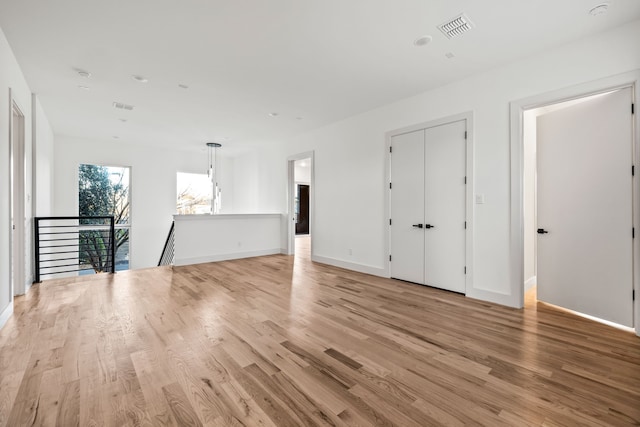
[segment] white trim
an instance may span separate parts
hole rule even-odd
[[[465,201],[467,229],[465,239],[465,253],[467,272],[465,279],[465,287],[467,296],[473,288],[473,275],[474,271],[473,252],[474,220],[475,216],[473,199],[474,191],[474,137],[474,130],[473,111],[462,113],[386,132],[384,188],[384,203],[386,214],[385,221],[383,225],[385,254],[383,261],[385,277],[390,277],[390,266],[389,255],[391,251],[390,243],[391,229],[389,222],[391,215],[391,208],[389,182],[391,182],[391,158],[390,153],[391,139],[396,136],[424,129],[430,128],[464,120],[466,124],[467,139],[466,144],[466,169],[467,183]],[[491,301],[496,301],[492,298],[487,299]]]
[[[524,111],[578,98],[628,87],[632,88],[633,98],[636,108],[634,119],[634,152],[633,159],[636,166],[640,165],[640,113],[638,112],[637,89],[640,85],[640,69],[561,89],[510,102],[510,140],[511,162],[510,193],[510,277],[512,298],[515,306],[522,307],[524,303],[524,223],[523,200],[523,115]],[[634,281],[633,288],[636,294],[640,296],[640,239],[636,238],[633,243]],[[637,197],[637,185],[634,181],[633,226],[640,229],[640,197]],[[640,336],[640,299],[637,295],[634,306],[634,322],[636,334]]]
[[[309,206],[309,213],[310,217],[309,230],[311,237],[310,253],[312,260],[315,253],[314,235],[316,218],[315,211],[315,150],[300,153],[287,157],[287,213],[285,219],[287,224],[285,228],[287,249],[286,255],[295,255],[295,227],[293,214],[295,210],[294,202],[295,198],[295,160],[310,159]]]
[[[283,253],[281,248],[276,248],[274,249],[269,249],[254,251],[241,252],[211,255],[199,257],[187,258],[180,259],[176,258],[174,262],[174,266],[181,266],[214,262],[256,257]]]
[[[384,268],[377,267],[364,264],[362,264],[341,260],[339,259],[315,255],[311,257],[311,261],[315,262],[354,271],[376,276],[383,277],[388,277],[388,275]]]
[[[23,111],[25,111],[14,97],[12,89],[10,87],[9,98],[10,105],[9,114],[9,130],[10,178],[10,215],[13,220],[9,225],[10,246],[9,250],[11,266],[9,272],[9,279],[11,283],[11,294],[12,302],[15,295],[23,295],[26,291],[26,283],[28,276],[26,269],[26,251],[28,247],[26,239],[27,234],[26,229],[26,223],[27,217],[25,196],[27,179],[26,178],[27,169],[26,154],[26,117]],[[21,140],[20,142],[21,146],[18,151],[23,157],[17,160],[22,164],[22,177],[17,183],[17,191],[15,191],[16,183],[15,168],[16,160],[14,157],[16,153],[16,148],[14,145],[14,114],[17,113],[22,119]],[[18,219],[14,213],[14,201],[19,200],[18,207]],[[14,238],[17,239],[18,254],[13,254]],[[19,266],[16,272],[14,271],[17,264]],[[15,223],[15,231],[13,228]]]
[[[282,214],[278,213],[269,213],[263,214],[257,213],[259,214],[214,214],[216,215],[208,214],[178,215],[173,215],[174,221],[199,221],[218,220],[241,219],[251,219],[274,218],[280,218]]]
[[[472,288],[467,290],[466,297],[494,303],[506,306],[513,307],[513,297],[509,294],[505,294],[493,291],[489,291],[481,289]]]
[[[14,308],[13,305],[13,301],[11,301],[4,311],[0,314],[0,329],[4,326],[11,316],[12,316]]]
[[[534,287],[537,283],[537,276],[533,276],[524,282],[524,291],[525,293]]]

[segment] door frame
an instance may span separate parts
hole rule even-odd
[[[9,136],[10,170],[10,215],[13,220],[9,224],[10,245],[9,249],[10,259],[10,275],[12,302],[15,295],[23,295],[26,291],[27,286],[26,255],[27,244],[26,239],[26,221],[27,217],[25,196],[27,179],[26,144],[26,117],[22,108],[14,97],[11,88],[9,95],[10,105]],[[16,177],[16,160],[22,164],[21,177]],[[14,121],[14,115],[18,115],[21,119],[21,125],[17,130]],[[17,133],[19,147],[16,147],[14,139]],[[14,253],[14,243],[17,247],[17,253]],[[14,208],[18,209],[14,216]],[[21,157],[16,159],[16,155]]]
[[[287,188],[287,213],[285,217],[287,224],[286,228],[287,232],[287,255],[295,255],[295,196],[296,185],[295,178],[295,161],[305,159],[309,159],[310,163],[309,214],[310,218],[309,225],[309,235],[311,236],[310,255],[312,259],[315,254],[314,236],[315,228],[315,153],[313,150],[289,156],[287,159],[287,175],[288,179]]]
[[[386,133],[385,153],[385,169],[383,186],[386,190],[384,194],[385,217],[384,230],[384,245],[386,252],[383,262],[386,277],[391,277],[391,262],[388,257],[392,254],[391,241],[391,191],[390,186],[391,180],[391,154],[390,150],[392,138],[399,135],[465,120],[467,136],[466,143],[466,174],[467,180],[465,200],[465,217],[467,225],[465,236],[465,262],[466,266],[465,287],[465,296],[473,289],[474,262],[473,255],[473,244],[474,228],[473,219],[475,215],[473,200],[473,195],[475,190],[473,169],[474,163],[474,131],[473,112],[469,111],[393,130]]]
[[[559,103],[630,87],[632,91],[632,102],[637,106],[637,91],[640,86],[640,71],[633,71],[521,99],[510,102],[510,151],[511,155],[510,200],[510,277],[512,288],[513,305],[519,308],[524,307],[524,194],[523,182],[524,178],[524,164],[523,143],[524,133],[523,116],[525,111]],[[637,257],[640,253],[640,237],[633,240],[633,289],[636,295],[640,295],[640,261]],[[633,119],[633,147],[632,160],[634,165],[640,165],[640,115],[636,110]],[[640,197],[637,197],[638,186],[635,177],[632,185],[633,227],[640,227]],[[634,325],[636,334],[640,337],[640,297],[637,296],[634,302]]]

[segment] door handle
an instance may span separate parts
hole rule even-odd
[[[434,228],[435,228],[435,226],[430,224],[425,224],[425,228],[429,229]]]
[[[538,230],[537,228],[537,233],[540,234],[548,234],[548,231],[544,230],[546,229],[539,228]]]
[[[423,224],[413,224],[412,226],[416,228],[423,228]]]

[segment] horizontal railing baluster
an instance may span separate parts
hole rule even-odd
[[[92,255],[104,257],[104,270],[115,274],[115,222],[113,216],[78,216],[74,217],[67,216],[63,217],[34,217],[35,282],[40,282],[42,276],[48,276],[58,274],[85,271],[95,269],[91,267],[85,267],[81,263],[83,254],[87,253],[88,243],[86,233],[94,232],[93,237],[98,236],[100,240],[99,247],[90,250]],[[61,261],[73,261],[78,260],[78,264],[54,264]],[[75,266],[79,268],[61,270],[61,269]],[[76,221],[76,224],[68,224],[67,221]],[[64,243],[70,241],[76,242],[72,244]],[[60,254],[64,258],[55,258]],[[59,234],[65,237],[56,238]],[[72,257],[68,254],[77,254]],[[40,238],[46,236],[45,240]],[[74,250],[69,248],[78,248]]]

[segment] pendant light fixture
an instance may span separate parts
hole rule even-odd
[[[212,187],[211,214],[215,214],[219,213],[221,201],[221,192],[218,187],[217,176],[217,149],[223,146],[219,143],[210,142],[206,143],[208,151],[208,166],[207,175],[211,181]]]

